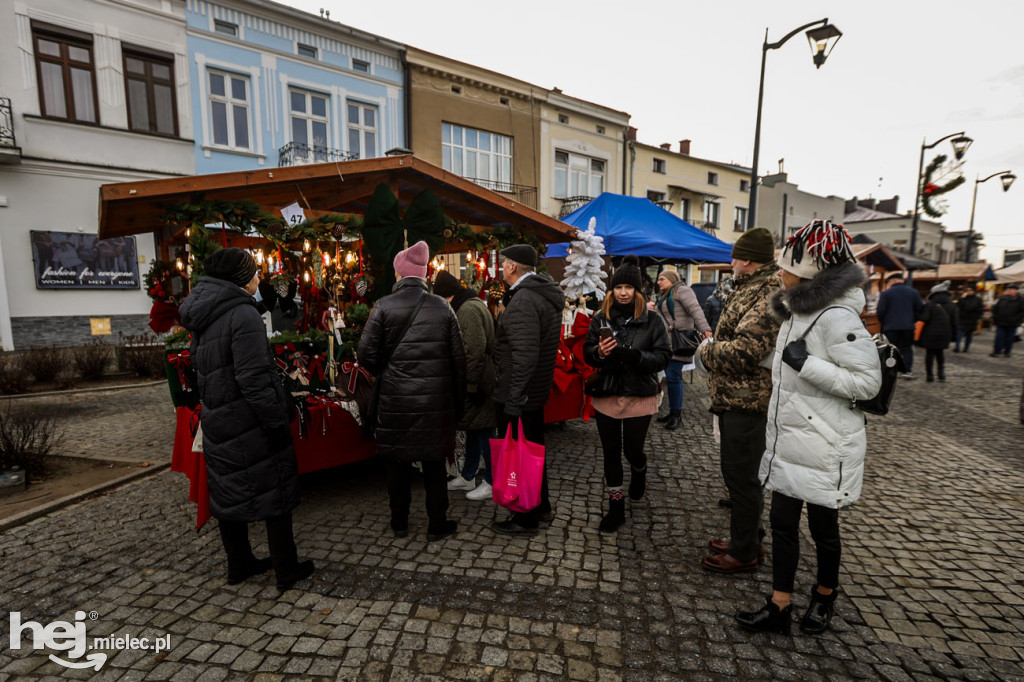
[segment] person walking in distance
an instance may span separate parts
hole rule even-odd
[[[256,262],[246,249],[224,247],[204,260],[205,273],[180,307],[182,323],[192,334],[191,358],[198,376],[204,454],[208,475],[211,513],[217,520],[228,562],[227,583],[236,584],[274,568],[278,589],[285,590],[315,571],[312,561],[299,562],[293,534],[292,513],[299,503],[298,474],[285,392],[267,342],[266,329],[253,298],[260,280]],[[256,559],[249,540],[248,523],[264,521],[271,558]]]
[[[494,395],[498,437],[504,438],[508,428],[513,429],[513,437],[544,445],[544,425],[543,408],[550,394],[561,331],[561,318],[565,299],[562,290],[548,275],[535,272],[538,259],[536,249],[526,244],[518,244],[501,250],[503,277],[509,288],[504,298],[504,310],[497,319],[495,354],[497,385]],[[494,522],[493,529],[499,533],[514,535],[536,535],[541,521],[550,522],[554,516],[549,496],[547,471],[551,453],[546,453],[542,482],[541,501],[537,507],[527,512],[516,512],[507,520]],[[517,433],[520,419],[523,433]]]
[[[668,365],[672,352],[664,322],[656,312],[648,310],[643,296],[639,262],[636,256],[626,256],[614,274],[600,311],[593,316],[583,347],[585,361],[597,370],[601,379],[598,393],[592,399],[598,431],[602,443],[605,481],[609,498],[609,510],[598,525],[601,532],[615,532],[625,521],[624,479],[622,461],[623,453],[630,466],[629,498],[635,501],[641,500],[645,494],[648,462],[644,447],[652,415],[657,412],[658,373]]]
[[[763,501],[758,469],[765,446],[766,413],[771,392],[771,373],[767,363],[775,343],[779,322],[769,311],[769,298],[781,285],[775,262],[774,236],[767,229],[758,227],[743,233],[732,248],[733,291],[726,302],[714,337],[703,342],[698,349],[702,365],[707,369],[712,411],[718,416],[721,435],[720,450],[721,469],[732,505],[730,509],[730,535],[728,540],[713,539],[708,543],[712,554],[703,558],[701,564],[705,570],[722,573],[757,570],[761,554],[761,516]]]
[[[807,633],[823,632],[831,621],[838,592],[841,551],[839,511],[852,505],[860,496],[866,448],[865,416],[853,401],[873,398],[882,386],[878,351],[860,316],[866,302],[863,289],[868,277],[854,257],[845,228],[817,219],[791,236],[779,259],[784,290],[772,296],[772,309],[782,321],[772,363],[773,385],[767,420],[766,448],[760,464],[759,480],[772,492],[770,519],[772,538],[772,593],[760,609],[736,614],[737,623],[746,630],[790,633],[792,600],[799,559],[800,519],[806,502],[809,529],[815,545],[817,561],[816,585],[811,589],[809,604],[799,626]]]
[[[903,378],[912,379],[913,350],[915,325],[924,307],[924,303],[919,294],[905,283],[905,274],[901,270],[889,276],[889,288],[881,293],[876,311],[882,332],[892,344],[898,348],[905,363],[906,371]]]
[[[388,463],[388,491],[391,515],[390,526],[396,538],[407,537],[413,462],[421,462],[428,520],[427,540],[433,542],[455,533],[458,523],[447,518],[449,502],[446,487],[445,459],[454,454],[456,426],[462,413],[466,366],[464,346],[456,315],[444,299],[427,292],[426,276],[429,251],[426,243],[421,241],[396,255],[393,264],[397,280],[392,293],[380,299],[373,308],[359,341],[357,356],[359,361],[381,384],[375,431],[377,454]]]
[[[697,329],[706,338],[711,337],[711,329],[706,320],[702,309],[693,291],[679,276],[675,270],[665,269],[658,275],[656,283],[660,293],[656,303],[656,307],[669,329],[688,330]],[[666,370],[666,380],[669,403],[669,412],[665,417],[657,419],[669,430],[676,430],[680,426],[684,392],[681,368],[693,362],[693,351],[675,350]]]
[[[956,307],[952,300],[948,290],[950,283],[948,280],[932,287],[926,304],[923,309],[920,319],[924,324],[917,344],[926,350],[926,382],[934,382],[933,365],[937,365],[937,375],[940,382],[946,381],[944,357],[944,350],[955,340],[958,324]]]
[[[485,303],[446,270],[441,270],[434,281],[434,293],[446,299],[456,313],[466,353],[465,400],[463,416],[457,428],[466,432],[466,454],[463,470],[448,483],[448,491],[466,491],[466,499],[477,500],[492,499],[492,471],[489,439],[493,438],[496,424],[492,397],[495,386],[495,371],[493,360],[495,339],[494,320]],[[475,477],[482,457],[485,467],[483,479],[478,487],[475,483]]]
[[[953,352],[958,353],[962,352],[967,353],[972,342],[974,333],[984,313],[984,303],[977,294],[973,283],[966,287],[956,305],[959,320]],[[961,342],[963,342],[963,347],[961,350]]]
[[[992,307],[992,317],[995,328],[994,348],[991,357],[1009,357],[1015,340],[1016,330],[1024,320],[1024,299],[1019,294],[1019,286],[1015,283],[1006,285],[1004,293]]]

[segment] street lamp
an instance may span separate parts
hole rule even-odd
[[[966,256],[966,262],[974,262],[973,251],[973,231],[976,201],[978,189],[978,185],[998,176],[1000,177],[1004,192],[1008,191],[1015,180],[1017,176],[1010,171],[1002,171],[993,174],[983,179],[976,179],[973,195],[967,243]]]
[[[924,153],[926,149],[932,149],[945,140],[952,138],[951,141],[956,159],[961,160],[974,139],[967,137],[962,130],[961,132],[950,134],[943,137],[931,144],[927,144],[925,140],[922,141],[919,162],[919,171],[915,194],[915,204],[912,225],[910,252],[910,257],[916,257],[916,247],[918,227],[919,223],[921,198],[923,189],[922,185]],[[908,266],[908,282],[912,282],[913,272]]]
[[[762,55],[753,156],[750,178],[750,192],[747,222],[747,228],[750,229],[756,226],[758,184],[758,169],[765,67],[767,51],[780,48],[792,37],[805,29],[809,29],[806,34],[810,44],[813,62],[818,69],[824,64],[842,33],[825,19],[809,23],[793,30],[778,42],[767,43],[768,31],[766,27],[765,38],[762,48]]]

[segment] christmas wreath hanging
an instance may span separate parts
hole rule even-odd
[[[947,159],[947,155],[938,155],[928,165],[923,175],[921,193],[923,210],[928,215],[934,218],[938,218],[945,214],[946,208],[944,204],[933,201],[938,197],[956,188],[966,181],[960,171],[961,164],[957,163],[941,172],[938,177],[933,177]]]

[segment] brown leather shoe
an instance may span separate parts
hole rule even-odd
[[[729,540],[713,539],[708,542],[708,549],[716,554],[726,554],[728,551]],[[764,546],[763,544],[759,544],[758,553],[758,564],[764,563],[765,557],[766,556]]]
[[[739,561],[727,553],[706,557],[701,560],[701,564],[704,569],[713,572],[727,574],[756,571],[759,565],[757,560],[746,562]]]

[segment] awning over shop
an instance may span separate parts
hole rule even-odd
[[[705,190],[692,188],[675,184],[668,184],[669,189],[682,191],[696,195],[705,196],[711,198],[718,199],[722,198],[722,195],[718,195]]]
[[[480,228],[514,226],[534,233],[545,243],[565,240],[574,231],[563,223],[538,211],[410,155],[163,179],[110,184],[100,187],[99,234],[102,238],[152,232],[164,227],[160,219],[169,206],[195,200],[199,194],[206,201],[249,201],[274,214],[296,201],[311,218],[327,213],[364,213],[376,187],[382,183],[388,185],[404,207],[424,189],[430,189],[438,198],[446,217]]]

